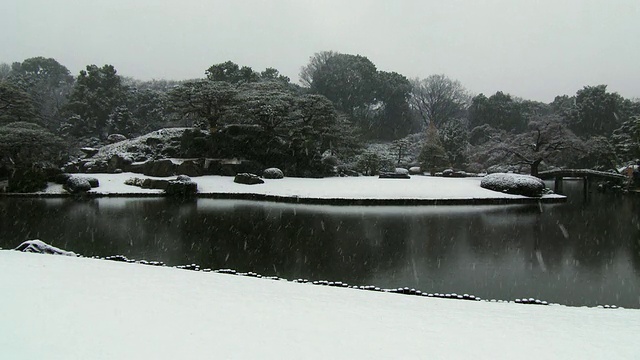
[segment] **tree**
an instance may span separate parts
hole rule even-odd
[[[432,176],[438,171],[443,169],[449,166],[449,160],[445,150],[440,140],[440,138],[434,122],[430,122],[427,129],[425,143],[419,156],[420,163],[424,172],[427,168]]]
[[[313,74],[313,80],[310,87],[312,93],[323,95],[333,102],[336,109],[347,114],[350,118],[362,121],[362,114],[366,113],[376,98],[375,90],[377,86],[377,73],[376,66],[367,58],[359,55],[335,54],[327,59]]]
[[[375,138],[387,140],[397,139],[405,136],[411,132],[414,128],[413,115],[410,107],[409,100],[411,92],[411,84],[407,78],[400,74],[393,72],[378,71],[377,76],[377,82],[378,86],[375,90],[375,96],[377,104],[377,111],[376,115],[372,117],[368,130]]]
[[[50,132],[36,124],[24,122],[14,122],[0,127],[0,167],[10,172],[8,190],[15,192],[28,192],[41,190],[46,184],[46,176],[44,170],[51,162],[55,163],[59,162],[63,148],[62,140]]]
[[[201,80],[188,81],[172,89],[168,94],[168,111],[173,114],[177,115],[179,119],[197,124],[206,124],[212,132],[216,132],[225,113],[234,102],[238,92],[236,88],[228,83],[223,81]]]
[[[241,67],[237,64],[231,61],[229,61],[222,63],[213,65],[206,70],[205,73],[208,79],[212,81],[220,81],[235,84],[251,82],[256,82],[260,80],[260,75],[254,71],[251,67],[245,66]]]
[[[7,79],[9,76],[11,71],[11,67],[9,64],[5,63],[0,63],[0,81],[7,80]]]
[[[32,100],[27,93],[5,81],[0,81],[0,125],[20,121],[24,121],[31,122],[35,121],[36,115]]]
[[[122,84],[122,80],[112,65],[105,65],[101,67],[94,65],[88,65],[85,70],[81,70],[69,97],[69,103],[63,108],[67,116],[67,120],[61,131],[66,131],[75,136],[84,136],[91,135],[106,138],[110,131],[109,126],[109,118],[117,108],[126,104],[126,87]]]
[[[511,95],[499,91],[488,98],[484,95],[480,94],[474,97],[469,108],[469,120],[471,128],[487,124],[494,128],[518,133],[526,130],[528,118],[523,113],[521,104],[517,100],[512,98]]]
[[[277,69],[268,67],[265,70],[261,72],[259,77],[261,81],[278,81],[282,82],[286,84],[290,83],[290,78],[281,74],[280,73]]]
[[[247,84],[241,88],[236,105],[236,116],[241,115],[239,121],[243,122],[247,122],[261,126],[267,133],[276,135],[280,131],[282,126],[288,121],[295,102],[295,95],[287,90],[282,84],[275,82],[263,83]]]
[[[628,160],[640,158],[640,116],[634,116],[629,120],[624,122],[618,129],[614,130],[611,139],[617,155],[620,159]]]
[[[34,101],[38,122],[51,130],[57,130],[62,122],[59,112],[66,102],[72,87],[74,79],[67,68],[59,63],[54,58],[34,57],[13,64],[9,78],[9,80],[25,91]]]
[[[582,143],[561,120],[556,116],[546,116],[530,121],[528,127],[528,131],[523,133],[512,136],[501,142],[492,150],[496,152],[504,154],[508,162],[529,166],[531,175],[537,176],[539,167],[543,161],[548,162],[561,159],[561,155],[567,156],[567,152],[573,152],[573,156],[582,149]]]
[[[412,84],[411,103],[414,109],[419,112],[423,120],[425,127],[433,122],[436,127],[454,118],[459,117],[464,113],[469,102],[469,94],[459,81],[450,79],[441,73],[440,75],[432,75],[424,79],[413,79],[411,83]]]
[[[316,71],[325,65],[330,58],[334,56],[340,54],[332,51],[323,51],[314,54],[314,56],[310,57],[309,62],[306,66],[302,67],[300,73],[299,72],[300,82],[303,87],[311,88],[315,75]]]
[[[601,135],[608,136],[625,121],[627,117],[623,110],[622,104],[624,99],[616,93],[610,93],[606,91],[607,85],[599,85],[597,86],[586,86],[577,92],[575,98],[576,116],[572,120],[571,127],[574,132],[581,136],[586,136]]]
[[[457,168],[462,168],[466,162],[467,158],[466,156],[469,143],[469,131],[465,121],[458,119],[453,119],[443,124],[438,130],[438,131],[442,145],[452,165]]]
[[[391,148],[397,154],[397,158],[396,165],[400,165],[400,164],[402,160],[407,154],[410,145],[409,141],[405,138],[397,140],[396,140],[392,143]]]

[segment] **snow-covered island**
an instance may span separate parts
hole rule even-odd
[[[534,202],[558,202],[566,199],[563,195],[550,194],[534,197],[512,194],[505,191],[494,191],[481,187],[481,177],[460,178],[449,178],[425,176],[413,176],[407,179],[381,179],[376,176],[348,177],[335,177],[318,179],[302,178],[264,179],[264,184],[246,185],[234,182],[234,177],[209,175],[190,178],[197,184],[198,196],[205,197],[249,199],[296,202],[339,204],[473,204],[519,203]],[[130,173],[118,174],[76,174],[72,176],[96,178],[100,185],[88,191],[89,196],[161,196],[164,190],[148,189],[125,184],[131,178],[163,179]],[[38,195],[45,196],[63,196],[67,193],[61,185],[50,183],[48,188]],[[516,176],[510,174],[504,176]]]
[[[0,283],[4,293],[0,298],[0,354],[6,359],[172,359],[185,358],[248,359],[397,359],[401,358],[504,359],[637,359],[639,351],[640,311],[629,309],[580,308],[557,305],[545,306],[443,299],[332,287],[221,274],[67,256],[32,254],[3,250],[0,254]]]

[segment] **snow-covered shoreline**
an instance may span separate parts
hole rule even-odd
[[[203,176],[191,178],[198,184],[198,197],[259,200],[302,203],[329,204],[391,205],[448,204],[486,204],[560,202],[565,201],[566,197],[559,195],[546,195],[540,198],[534,198],[497,192],[480,187],[481,178],[447,178],[423,176],[414,176],[409,179],[380,179],[376,177],[343,177],[316,179],[302,178],[265,179],[265,184],[247,185],[234,183],[233,177],[217,176]],[[99,180],[100,186],[89,191],[88,195],[96,197],[105,196],[163,196],[162,190],[140,188],[124,184],[125,180],[142,175],[131,173],[120,174],[78,174],[76,175],[94,177]],[[30,196],[56,197],[69,195],[60,185],[50,184],[46,190],[40,193],[23,195]]]
[[[5,296],[0,297],[0,306],[5,310],[0,315],[0,348],[3,355],[13,359],[119,358],[124,359],[150,358],[171,359],[184,357],[234,359],[311,359],[480,358],[569,358],[594,359],[598,358],[634,359],[638,355],[637,335],[640,331],[640,311],[629,309],[607,310],[603,309],[447,300],[276,281],[82,258],[0,251],[0,280]]]

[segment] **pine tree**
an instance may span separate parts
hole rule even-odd
[[[438,131],[435,126],[434,122],[431,122],[427,128],[426,139],[419,158],[423,170],[428,169],[431,175],[434,175],[438,170],[442,170],[449,166],[449,159],[438,134]]]

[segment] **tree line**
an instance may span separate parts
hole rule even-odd
[[[1,150],[4,163],[30,159],[31,155],[63,150],[73,147],[103,144],[111,133],[131,137],[169,126],[195,126],[210,131],[212,145],[202,151],[219,155],[248,156],[260,161],[277,160],[278,165],[288,167],[292,174],[303,175],[322,173],[327,166],[363,158],[362,143],[393,141],[400,163],[402,151],[417,147],[421,150],[415,162],[434,172],[448,167],[476,172],[497,168],[536,173],[541,166],[559,166],[609,169],[640,156],[640,102],[608,91],[606,85],[585,86],[573,95],[559,95],[550,103],[527,100],[499,91],[494,94],[472,94],[458,81],[441,74],[412,79],[395,72],[381,71],[365,56],[326,51],[314,54],[300,72],[300,84],[295,84],[273,67],[260,71],[228,61],[208,67],[202,78],[180,81],[157,80],[143,81],[121,76],[112,65],[89,65],[75,76],[63,65],[51,58],[35,57],[11,64],[0,64],[0,136],[20,136],[20,131],[38,132],[59,145],[35,151],[39,143],[20,142],[21,147],[8,140]],[[216,142],[235,149],[233,154],[215,146]],[[239,139],[247,143],[243,145],[229,143]]]

